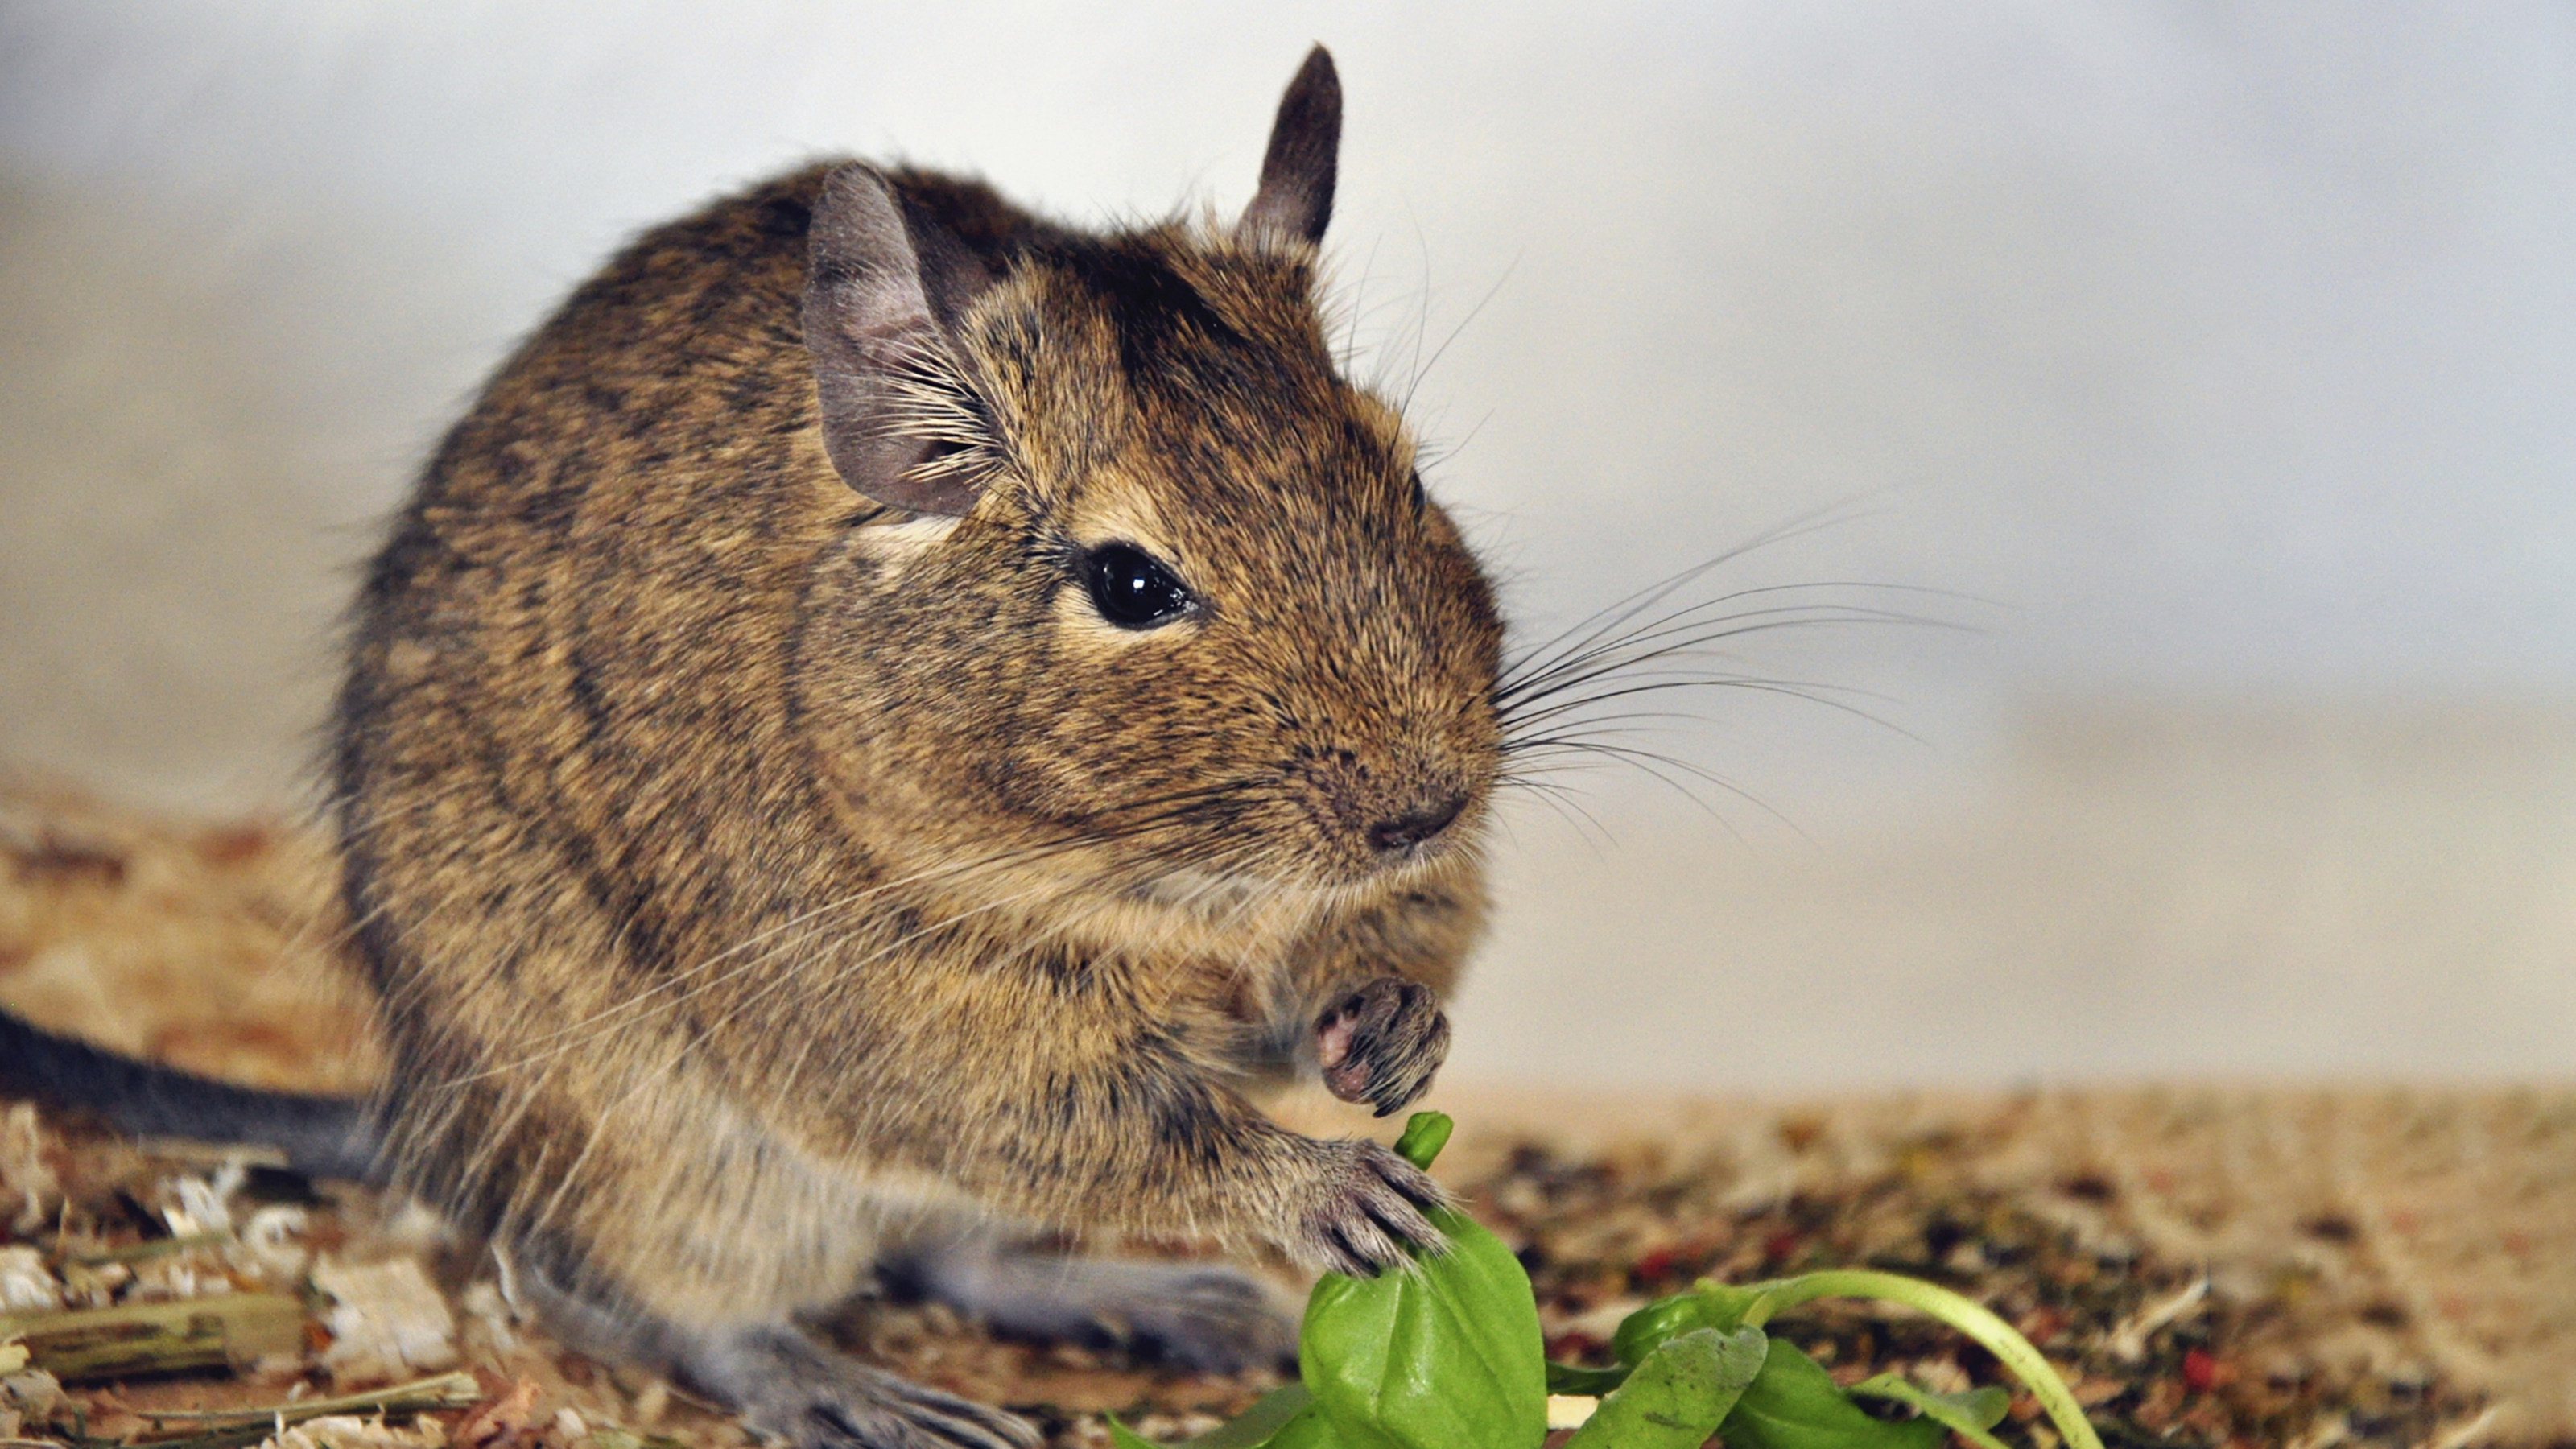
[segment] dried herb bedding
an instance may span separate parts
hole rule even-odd
[[[1499,1230],[1523,1240],[1556,1358],[1589,1364],[1609,1361],[1601,1326],[1649,1296],[1677,1290],[1699,1276],[1745,1281],[1832,1266],[1864,1265],[1931,1279],[1986,1302],[2064,1368],[2107,1444],[2268,1445],[2298,1443],[2423,1445],[2474,1419],[2481,1405],[2452,1388],[2403,1369],[2395,1376],[2363,1370],[2264,1372],[2267,1306],[2213,1303],[2197,1270],[2039,1216],[1986,1191],[1962,1188],[1927,1149],[1903,1171],[1826,1194],[1798,1193],[1762,1207],[1729,1207],[1724,1177],[1702,1170],[1562,1159],[1540,1150],[1519,1151],[1498,1187],[1522,1206],[1488,1214]],[[1853,1304],[1814,1304],[1773,1324],[1848,1385],[1891,1369],[1944,1392],[2001,1381],[1986,1354],[1941,1325]],[[2051,1442],[2029,1396],[2016,1396],[2009,1418],[2038,1443]]]
[[[1671,1161],[1652,1151],[1571,1157],[1532,1143],[1490,1148],[1456,1186],[1530,1268],[1554,1359],[1606,1364],[1608,1325],[1646,1299],[1707,1275],[1740,1280],[1827,1265],[1866,1264],[1940,1280],[1987,1301],[2068,1369],[2109,1445],[2431,1445],[2478,1421],[2479,1400],[2415,1366],[2310,1363],[2295,1374],[2294,1305],[2210,1296],[2196,1268],[2163,1260],[2097,1224],[2099,1184],[2063,1184],[2075,1211],[2048,1217],[1964,1183],[1953,1158],[1965,1144],[1932,1142],[1900,1155],[1898,1168],[1831,1191],[1744,1202],[1741,1178],[1713,1157]],[[281,1292],[305,1300],[300,1341],[267,1344],[235,1369],[133,1370],[10,1401],[20,1421],[0,1437],[73,1446],[111,1442],[261,1443],[275,1426],[153,1417],[168,1411],[264,1406],[368,1392],[461,1369],[472,1375],[472,1402],[393,1420],[381,1448],[642,1449],[649,1442],[732,1447],[740,1429],[682,1395],[566,1355],[508,1312],[474,1252],[366,1189],[325,1183],[315,1201],[298,1178],[208,1157],[149,1153],[17,1107],[8,1111],[11,1230],[0,1256],[13,1327],[40,1323],[47,1290],[62,1307],[184,1305]],[[1208,1428],[1278,1382],[1272,1374],[1225,1378],[1167,1373],[1112,1349],[1000,1342],[937,1307],[861,1299],[832,1329],[853,1350],[921,1379],[1022,1407],[1061,1445],[1106,1445],[1104,1410],[1167,1442]],[[1997,1381],[1981,1352],[1938,1325],[1842,1305],[1811,1305],[1775,1325],[1846,1384],[1892,1368],[1941,1391]],[[440,1298],[439,1333],[334,1304],[315,1287],[370,1276],[363,1267],[399,1266]],[[2027,1399],[2016,1400],[2008,1432],[2042,1445],[2050,1439]]]

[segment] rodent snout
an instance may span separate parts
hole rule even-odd
[[[1372,823],[1365,832],[1370,848],[1382,855],[1396,854],[1428,842],[1450,826],[1462,813],[1470,798],[1468,792],[1460,791],[1402,815]]]
[[[1386,869],[1399,868],[1458,844],[1480,796],[1480,782],[1456,752],[1434,748],[1401,749],[1367,757],[1350,748],[1311,752],[1296,773],[1313,792],[1307,799],[1313,821],[1322,830],[1326,873],[1349,879],[1364,878]]]

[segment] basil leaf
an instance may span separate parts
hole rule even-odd
[[[1333,1437],[1319,1410],[1308,1402],[1301,1385],[1289,1385],[1268,1395],[1219,1428],[1184,1445],[1180,1449],[1342,1449],[1341,1441]],[[1114,1414],[1106,1416],[1113,1449],[1162,1449],[1128,1429]]]
[[[1936,1449],[1947,1431],[1941,1423],[1928,1417],[1897,1423],[1876,1420],[1856,1407],[1822,1367],[1791,1343],[1774,1338],[1759,1374],[1743,1393],[1720,1428],[1727,1449]]]
[[[1936,1394],[1894,1373],[1884,1373],[1851,1386],[1849,1394],[1889,1399],[1915,1406],[1926,1418],[1939,1423],[1985,1449],[2008,1449],[2004,1442],[1989,1431],[2002,1420],[2010,1405],[2010,1393],[1999,1387],[1987,1386],[1956,1394]]]
[[[1550,1362],[1546,1366],[1546,1389],[1552,1395],[1603,1396],[1618,1388],[1629,1376],[1633,1369],[1625,1365],[1604,1369],[1587,1369]]]
[[[1603,1399],[1564,1449],[1699,1449],[1724,1420],[1765,1363],[1770,1341],[1759,1329],[1743,1328],[1729,1334],[1705,1328],[1670,1339],[1648,1355],[1622,1387]]]
[[[1300,1336],[1300,1374],[1336,1441],[1353,1449],[1536,1449],[1546,1435],[1544,1346],[1527,1272],[1499,1239],[1462,1213],[1442,1208],[1429,1215],[1448,1241],[1447,1251],[1367,1280],[1327,1273],[1311,1294]],[[1413,1116],[1398,1149],[1425,1168],[1448,1136],[1448,1119],[1433,1112]]]
[[[1261,1444],[1258,1449],[1343,1449],[1344,1441],[1336,1436],[1319,1407],[1310,1405],[1285,1422],[1276,1434]]]
[[[1311,1296],[1300,1337],[1301,1376],[1331,1424],[1359,1449],[1440,1449],[1534,1449],[1545,1436],[1545,1375],[1542,1337],[1526,1272],[1499,1239],[1464,1215],[1444,1208],[1430,1215],[1450,1243],[1447,1253],[1369,1280],[1326,1274]]]
[[[1428,1171],[1454,1132],[1454,1121],[1444,1113],[1426,1111],[1412,1114],[1392,1149],[1420,1170]]]
[[[1292,1383],[1268,1393],[1236,1417],[1188,1443],[1182,1449],[1262,1449],[1282,1442],[1277,1436],[1299,1416],[1314,1417],[1311,1395],[1302,1383]]]
[[[1613,1333],[1612,1350],[1620,1362],[1634,1367],[1666,1340],[1707,1327],[1729,1333],[1739,1326],[1746,1310],[1761,1293],[1763,1285],[1732,1287],[1704,1280],[1689,1291],[1654,1301],[1626,1317]]]

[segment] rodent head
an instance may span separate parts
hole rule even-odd
[[[1338,374],[1315,303],[1315,245],[1329,216],[1340,108],[1330,60],[1318,49],[1284,98],[1255,202],[1232,228],[1159,225],[1104,237],[992,222],[980,190],[907,173],[834,172],[815,208],[804,320],[816,367],[826,447],[844,483],[882,507],[817,575],[800,662],[803,717],[867,810],[871,796],[979,839],[1082,842],[1118,888],[1143,897],[1215,885],[1331,892],[1473,848],[1500,761],[1494,694],[1502,631],[1486,578],[1447,514],[1422,491],[1412,442],[1394,408]]]

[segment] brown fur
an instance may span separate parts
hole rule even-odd
[[[1378,977],[1448,990],[1486,912],[1477,848],[1499,757],[1493,693],[1501,634],[1486,581],[1446,515],[1422,496],[1397,412],[1337,373],[1317,314],[1314,247],[1292,227],[1164,224],[1095,237],[1035,220],[973,181],[892,172],[944,345],[904,379],[909,433],[945,446],[904,477],[957,479],[972,507],[954,520],[879,505],[836,474],[806,335],[809,232],[833,167],[809,166],[644,235],[584,286],[506,364],[438,451],[362,594],[335,758],[347,890],[397,1059],[382,1111],[398,1178],[584,1296],[684,1325],[766,1321],[847,1292],[878,1250],[870,1224],[918,1205],[969,1203],[1044,1227],[1212,1234],[1362,1271],[1392,1261],[1432,1189],[1380,1148],[1294,1136],[1248,1105],[1246,1087],[1312,1054],[1317,1015]],[[1199,602],[1182,622],[1130,633],[1095,614],[1071,563],[1107,541],[1131,542],[1172,566]],[[1337,1084],[1390,1110],[1426,1084],[1446,1031],[1436,1011],[1376,1043],[1385,1060]],[[1373,849],[1369,830],[1451,800],[1464,812],[1426,845]]]

